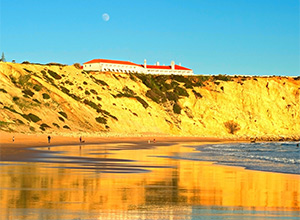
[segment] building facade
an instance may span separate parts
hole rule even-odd
[[[136,64],[132,62],[126,61],[122,61],[102,59],[94,59],[92,60],[84,63],[83,65],[83,69],[87,71],[98,71],[105,72],[110,71],[114,72],[133,73],[156,74],[160,74],[169,75],[173,74],[184,75],[193,75],[193,70],[182,66],[180,65],[176,65],[174,61],[172,61],[170,66],[159,65],[159,62],[156,63],[156,65],[147,65],[146,60],[144,60],[144,64]]]

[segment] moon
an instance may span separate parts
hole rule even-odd
[[[109,21],[110,18],[109,14],[105,13],[102,15],[102,19],[106,22]]]

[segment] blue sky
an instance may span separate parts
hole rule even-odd
[[[82,63],[95,58],[126,60],[142,64],[145,58],[150,65],[158,61],[162,64],[169,65],[171,60],[193,69],[196,74],[217,74],[286,75],[295,76],[300,75],[299,34],[299,0],[169,0],[67,0],[0,0],[1,13],[0,52],[4,52],[7,61],[15,60],[19,62],[26,61],[43,63],[54,62],[72,64],[77,62]],[[107,22],[101,18],[104,13],[109,14],[110,18]]]

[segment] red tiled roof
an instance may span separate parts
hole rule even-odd
[[[139,66],[139,65],[132,62],[126,61],[109,60],[107,60],[109,59],[93,59],[93,60],[86,62],[83,64],[98,63],[110,63],[119,64],[128,65],[132,65]]]
[[[142,64],[139,65],[129,61],[120,61],[116,60],[100,59],[93,59],[93,60],[86,62],[83,64],[98,63],[112,63],[116,64],[131,65],[143,67],[145,66]],[[165,66],[151,65],[147,65],[147,68],[152,69],[170,69],[171,71],[171,66]],[[175,70],[191,70],[191,69],[177,65],[175,65]]]

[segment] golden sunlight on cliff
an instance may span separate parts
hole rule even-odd
[[[278,77],[239,77],[217,76],[157,76],[137,74],[86,72],[71,66],[0,63],[0,93],[1,97],[0,108],[0,129],[9,132],[63,134],[106,135],[119,135],[124,136],[147,135],[208,136],[232,138],[262,138],[277,139],[284,138],[299,139],[300,129],[300,108],[299,104],[300,86],[300,78]]]

